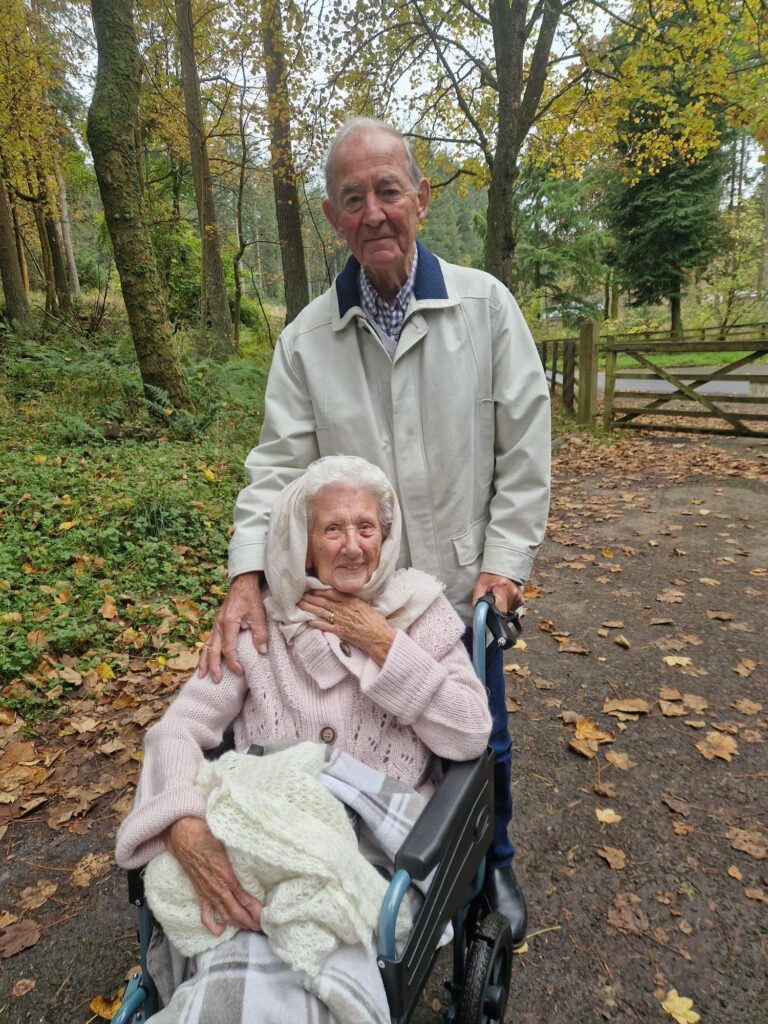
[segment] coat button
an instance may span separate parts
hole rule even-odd
[[[320,741],[326,744],[332,744],[336,738],[336,732],[334,728],[330,726],[324,726],[320,732]]]

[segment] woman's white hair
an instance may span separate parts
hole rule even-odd
[[[384,132],[398,139],[403,145],[406,156],[408,172],[414,189],[418,190],[424,175],[409,142],[398,129],[388,122],[374,118],[355,116],[347,119],[341,126],[331,142],[326,157],[324,167],[326,193],[330,202],[335,203],[335,197],[333,193],[333,164],[338,151],[342,144],[349,138],[353,136],[376,131]]]
[[[305,494],[307,506],[307,520],[309,525],[311,521],[313,499],[323,488],[333,485],[359,488],[371,493],[377,500],[379,523],[386,536],[392,524],[394,513],[394,492],[391,484],[381,469],[362,458],[354,456],[339,455],[323,457],[311,464],[305,472]]]

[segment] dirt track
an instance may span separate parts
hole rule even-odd
[[[537,562],[528,600],[524,649],[508,657],[509,695],[516,748],[515,780],[517,863],[529,897],[531,913],[529,950],[516,958],[509,1022],[563,1024],[673,1020],[660,1007],[670,988],[689,998],[706,1024],[761,1024],[768,1019],[768,797],[766,646],[768,442],[634,437],[604,448],[573,435],[558,448],[555,494],[549,538]],[[105,798],[84,819],[101,819],[83,834],[51,830],[37,811],[9,825],[2,839],[6,859],[0,877],[1,909],[17,913],[20,890],[40,882],[59,884],[55,896],[29,914],[43,933],[36,944],[4,961],[0,986],[0,1021],[85,1023],[91,997],[116,993],[124,970],[136,960],[132,920],[117,871],[94,879],[87,888],[73,885],[71,869],[86,853],[110,851],[116,822]],[[415,1018],[419,1024],[438,1020],[441,964]],[[624,721],[603,711],[606,700],[645,699],[650,709]],[[570,748],[576,730],[599,751],[591,758]],[[601,825],[595,810],[611,810],[622,820]],[[10,994],[24,978],[36,983],[25,995]]]

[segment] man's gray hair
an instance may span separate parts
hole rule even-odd
[[[381,469],[361,457],[340,455],[320,458],[308,467],[305,474],[305,494],[307,501],[307,522],[311,525],[312,500],[324,487],[331,485],[353,487],[370,492],[377,500],[379,523],[385,535],[389,532],[394,517],[394,492],[391,484]]]
[[[402,144],[406,152],[408,172],[413,186],[417,191],[424,175],[409,142],[398,129],[388,122],[374,118],[356,116],[348,118],[342,125],[332,140],[327,153],[324,165],[325,183],[327,196],[333,203],[334,199],[332,192],[332,169],[334,160],[341,145],[350,137],[368,132],[377,131],[385,132],[398,139]]]

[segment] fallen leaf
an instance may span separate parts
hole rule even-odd
[[[41,934],[38,924],[33,919],[25,919],[7,928],[0,936],[0,958],[8,958],[25,949],[32,947],[39,941]]]
[[[516,713],[521,710],[521,706],[515,698],[511,696],[506,696],[505,701],[506,710],[510,713]]]
[[[117,608],[114,599],[109,595],[105,595],[101,610],[101,615],[103,619],[112,620],[117,616]]]
[[[656,601],[663,603],[682,603],[685,595],[682,591],[674,589],[667,589],[656,596]]]
[[[746,888],[744,891],[746,898],[755,901],[759,901],[768,903],[768,900],[763,889],[755,887],[756,888]]]
[[[678,928],[686,935],[691,935],[693,931],[693,927],[688,921],[684,919],[680,919],[678,922]]]
[[[666,717],[685,716],[688,712],[684,705],[681,703],[674,703],[669,701],[659,700],[659,705],[663,715]]]
[[[622,771],[628,770],[637,766],[637,762],[632,761],[627,753],[620,753],[613,750],[608,750],[605,755],[606,761]]]
[[[733,756],[739,753],[735,740],[729,735],[713,731],[707,733],[706,737],[694,745],[707,760],[711,760],[717,757],[726,761],[730,762]]]
[[[199,657],[197,653],[193,651],[188,650],[182,652],[175,657],[168,660],[167,667],[175,671],[193,672],[197,668]]]
[[[0,911],[0,931],[19,920],[18,916],[8,911],[2,910],[4,911]]]
[[[608,629],[621,629],[625,627],[623,621],[617,620],[610,620],[602,623],[602,626]]]
[[[615,897],[612,905],[608,913],[608,922],[617,929],[635,934],[641,934],[649,929],[649,921],[647,915],[642,906],[640,897],[633,893],[624,893],[620,892]]]
[[[708,707],[708,703],[706,699],[696,695],[687,693],[683,695],[683,704],[691,710],[701,713],[705,711]]]
[[[700,583],[712,587],[717,587],[721,585],[719,581],[715,579],[707,577],[702,577],[697,581]]]
[[[700,1015],[693,1011],[693,1002],[690,998],[680,996],[676,989],[670,989],[661,1007],[679,1024],[696,1024],[700,1019]]]
[[[673,620],[669,618],[659,617],[651,618],[650,623],[651,626],[666,625],[673,624]]]
[[[727,870],[727,874],[732,878],[738,881],[740,881],[744,878],[741,872],[736,866],[730,866]]]
[[[113,863],[111,854],[105,853],[89,853],[80,860],[72,871],[71,880],[72,884],[81,887],[86,887],[90,885],[91,881],[101,877],[109,872]]]
[[[703,720],[692,720],[686,719],[684,723],[688,726],[695,729],[701,729],[705,728],[707,723]]]
[[[721,621],[732,621],[734,616],[727,612],[716,610],[707,610],[706,615],[710,620]]]
[[[24,911],[34,910],[42,906],[56,892],[58,887],[56,883],[43,881],[41,880],[34,885],[26,888],[20,893],[18,904],[19,908]]]
[[[584,656],[588,656],[591,652],[590,649],[574,641],[566,641],[565,643],[561,643],[559,649],[559,653],[570,653]]]
[[[610,808],[595,808],[595,814],[599,822],[606,824],[612,824],[620,822],[623,817]]]
[[[597,849],[597,854],[608,862],[609,866],[614,870],[621,870],[625,868],[626,864],[626,854],[620,849],[608,846],[604,846]]]
[[[631,644],[626,637],[622,633],[618,636],[614,638],[614,643],[625,649],[631,649]]]
[[[683,836],[687,835],[694,830],[693,826],[684,822],[674,820],[672,824],[673,830],[677,835]]]
[[[683,695],[675,688],[666,686],[662,686],[659,691],[659,697],[664,700],[670,701],[681,700]]]
[[[746,698],[742,698],[732,703],[731,707],[736,710],[745,715],[755,715],[759,713],[763,710],[763,705],[752,701]]]
[[[89,1003],[89,1009],[101,1019],[111,1021],[116,1015],[121,1005],[125,989],[121,989],[115,997],[111,1000],[103,996],[99,995],[92,998]]]
[[[728,831],[726,835],[733,848],[746,853],[756,859],[761,860],[768,857],[768,838],[754,827],[746,830],[733,827]]]
[[[11,991],[13,997],[18,998],[24,996],[36,988],[36,981],[33,979],[21,979],[15,983]]]
[[[662,792],[661,797],[662,802],[671,810],[686,817],[690,814],[691,808],[689,804],[681,798],[670,792]]]
[[[747,678],[752,675],[756,666],[756,662],[750,659],[743,658],[733,670],[733,671],[740,676],[744,678]]]
[[[593,786],[594,792],[599,795],[610,798],[616,798],[619,794],[615,786],[606,782],[601,781],[599,782],[595,782]]]
[[[673,667],[677,666],[684,667],[692,665],[692,659],[686,656],[668,655],[662,659],[665,664]]]
[[[650,712],[651,706],[649,702],[641,698],[607,698],[604,703],[602,710],[605,713],[622,712],[628,714],[640,714]]]

